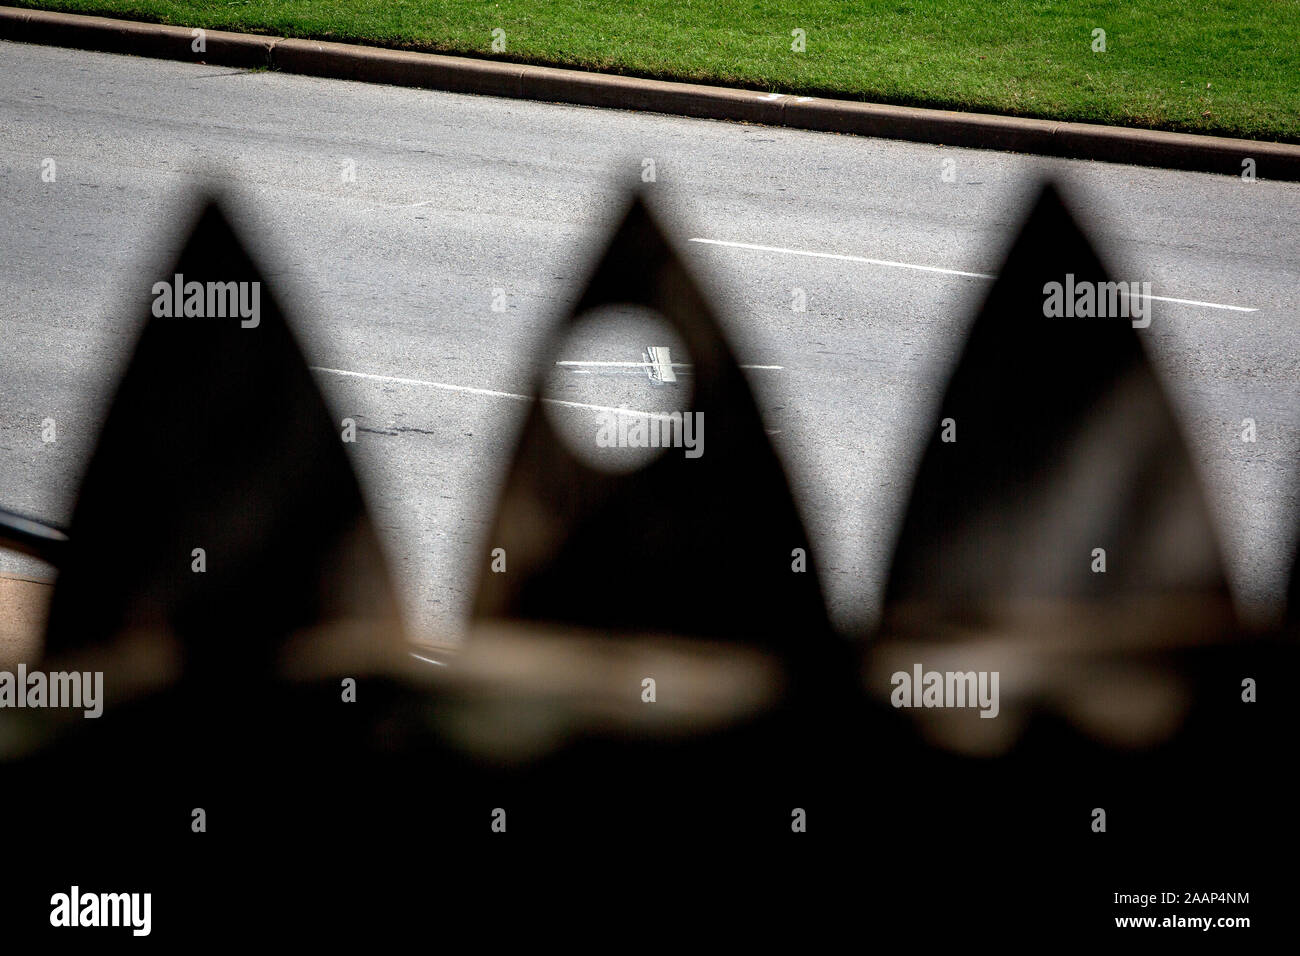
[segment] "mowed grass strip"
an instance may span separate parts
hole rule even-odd
[[[442,0],[4,0],[22,6],[190,26],[361,43],[810,95],[1276,140],[1300,142],[1300,0],[1097,0],[937,0],[908,2],[795,0],[511,0],[494,3]],[[804,53],[792,50],[796,28],[807,35]],[[1105,52],[1093,52],[1096,29],[1105,30]],[[504,31],[504,52],[491,50],[495,29]]]

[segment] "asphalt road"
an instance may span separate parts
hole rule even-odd
[[[1209,495],[1242,611],[1261,617],[1278,612],[1300,513],[1300,323],[1294,297],[1300,285],[1300,186],[568,106],[383,87],[0,42],[0,504],[65,522],[115,379],[129,355],[139,317],[121,312],[134,280],[163,271],[204,182],[216,182],[238,198],[243,229],[271,279],[290,301],[301,340],[334,410],[362,428],[353,450],[417,629],[441,640],[453,639],[467,609],[493,499],[537,372],[537,347],[576,294],[647,158],[655,162],[647,197],[714,298],[737,353],[748,374],[813,536],[834,616],[846,624],[876,613],[898,520],[944,379],[988,281],[952,272],[994,273],[1039,178],[1052,175],[1123,275],[1152,281],[1155,295],[1254,310],[1159,302],[1145,340],[1180,414]],[[653,402],[653,384],[639,370],[573,366],[558,370],[557,394],[591,404]],[[574,343],[573,361],[641,361],[641,355]],[[37,566],[0,554],[0,571],[40,572]],[[1257,420],[1259,441],[1240,442],[1241,419]],[[58,442],[42,443],[41,421],[56,419]],[[794,288],[805,290],[807,311],[793,311]],[[42,180],[44,160],[55,161],[56,181]]]

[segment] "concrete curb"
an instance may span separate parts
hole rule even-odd
[[[193,29],[0,6],[0,39],[240,67],[263,67],[321,77],[728,120],[938,144],[1210,172],[1241,176],[1245,159],[1254,160],[1257,177],[1300,181],[1300,145],[1295,145],[1108,126],[874,104],[752,91],[344,44],[205,30],[206,52],[193,52]]]

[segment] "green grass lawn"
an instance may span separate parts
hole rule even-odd
[[[796,93],[1300,142],[1300,0],[911,0],[851,0],[507,0],[498,3],[455,0],[1,0],[19,5],[193,26],[365,43]],[[806,31],[806,52],[791,51],[794,29]],[[1106,53],[1092,51],[1093,31],[1105,29]],[[505,52],[491,52],[493,28],[505,33]]]

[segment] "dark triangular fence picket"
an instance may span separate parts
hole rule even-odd
[[[1234,623],[1215,533],[1188,450],[1135,326],[1150,318],[1045,316],[1049,284],[1080,289],[1135,278],[1113,274],[1104,266],[1053,187],[1039,195],[973,325],[934,422],[895,549],[885,602],[896,617],[911,607],[929,627],[941,627],[944,613],[989,615],[1000,605],[1037,599],[1111,602],[1168,595],[1180,602],[1196,602],[1195,625],[1230,630]]]
[[[891,660],[916,660],[922,653],[957,655],[958,670],[999,671],[1004,704],[1057,707],[1115,743],[1152,742],[1176,727],[1187,704],[1185,689],[1123,663],[1241,639],[1242,631],[1236,620],[1216,536],[1188,448],[1141,340],[1153,302],[1142,315],[1068,315],[1048,298],[1060,290],[1073,306],[1076,295],[1135,277],[1115,274],[1104,265],[1054,187],[1040,193],[974,322],[940,404],[912,489],[889,573],[881,635]],[[1012,733],[1017,721],[975,721],[968,729],[975,734]],[[1120,687],[1143,699],[1121,708],[1103,702]]]
[[[665,454],[630,474],[612,474],[589,466],[570,453],[539,400],[532,404],[506,478],[482,564],[474,616],[580,625],[610,635],[648,632],[732,642],[776,655],[801,677],[843,667],[841,642],[833,636],[819,585],[816,562],[780,461],[771,445],[745,379],[702,292],[639,198],[627,211],[570,316],[555,329],[545,351],[553,360],[572,323],[604,305],[638,305],[655,310],[682,339],[692,360],[693,397],[680,414],[702,419],[703,455]],[[493,574],[491,551],[503,551],[509,572]]]
[[[397,603],[378,540],[343,444],[273,291],[244,248],[217,202],[207,201],[176,261],[140,288],[141,331],[81,485],[50,608],[45,651],[51,659],[108,644],[125,634],[154,632],[176,642],[187,677],[209,681],[272,671],[289,638],[355,619],[372,624],[376,635],[390,635],[395,627]],[[208,308],[213,284],[237,283],[258,314],[196,317],[180,314],[196,290]]]

